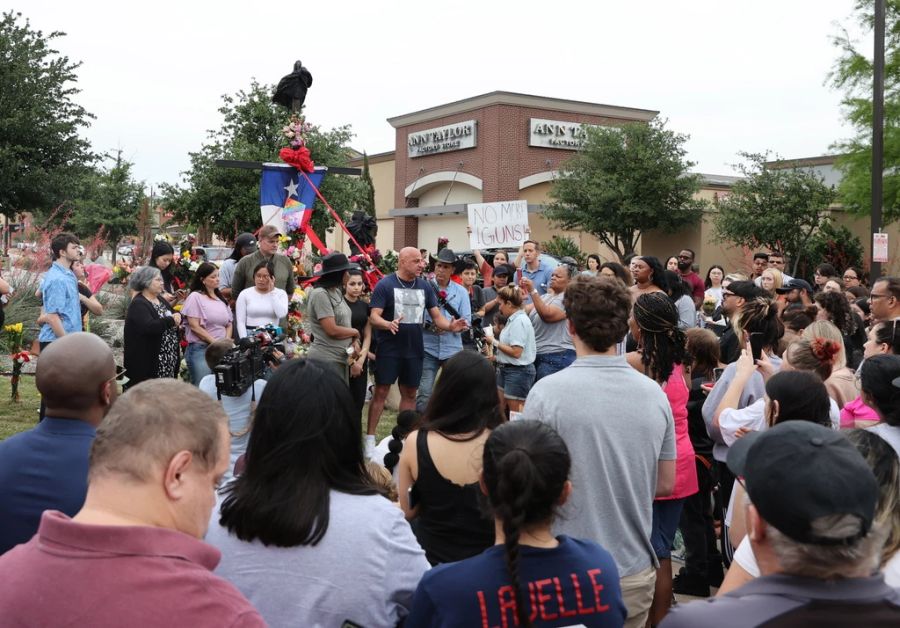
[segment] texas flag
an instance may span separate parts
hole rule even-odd
[[[310,211],[316,199],[316,190],[308,183],[306,178],[293,167],[287,164],[265,163],[263,167],[260,188],[261,224],[272,224],[279,228],[281,233],[286,233],[289,228],[299,228],[303,211]],[[314,169],[308,176],[313,185],[318,188],[327,171],[325,167]]]

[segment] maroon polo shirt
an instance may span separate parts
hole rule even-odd
[[[96,628],[126,626],[172,628],[176,626],[209,627],[257,627],[266,625],[260,615],[233,585],[212,573],[222,556],[214,547],[180,532],[162,528],[135,526],[103,526],[77,523],[58,511],[44,511],[37,534],[30,541],[11,550],[0,558],[0,607],[2,614],[0,624],[14,626],[80,625]]]

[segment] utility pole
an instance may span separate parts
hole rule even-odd
[[[873,255],[870,270],[871,280],[881,276],[881,262],[874,261],[874,236],[881,231],[882,223],[883,188],[883,151],[884,79],[885,0],[875,0],[874,41],[873,70],[873,106],[871,196],[871,232],[870,243]]]

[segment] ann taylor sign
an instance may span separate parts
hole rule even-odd
[[[412,158],[476,147],[477,128],[475,119],[408,134],[408,156]]]
[[[531,118],[529,122],[529,146],[570,150],[577,150],[582,147],[586,138],[585,127],[598,125],[587,125],[582,123]]]

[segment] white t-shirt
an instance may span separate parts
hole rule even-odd
[[[881,423],[866,429],[877,434],[891,445],[900,456],[900,427],[893,426],[883,423]]]
[[[284,318],[288,312],[288,297],[285,291],[279,288],[275,288],[267,293],[260,293],[253,287],[245,289],[238,295],[235,308],[236,312],[235,319],[239,337],[247,337],[247,329],[271,324],[277,326],[280,319]]]
[[[224,409],[229,418],[229,430],[232,435],[231,441],[230,462],[229,468],[224,479],[229,480],[233,475],[234,466],[238,458],[245,452],[249,438],[249,425],[253,390],[255,390],[255,398],[258,403],[266,384],[265,380],[259,379],[254,382],[253,387],[248,389],[239,397],[222,396],[221,402]],[[198,386],[200,390],[214,399],[218,399],[215,378],[215,374],[209,374],[202,378]]]

